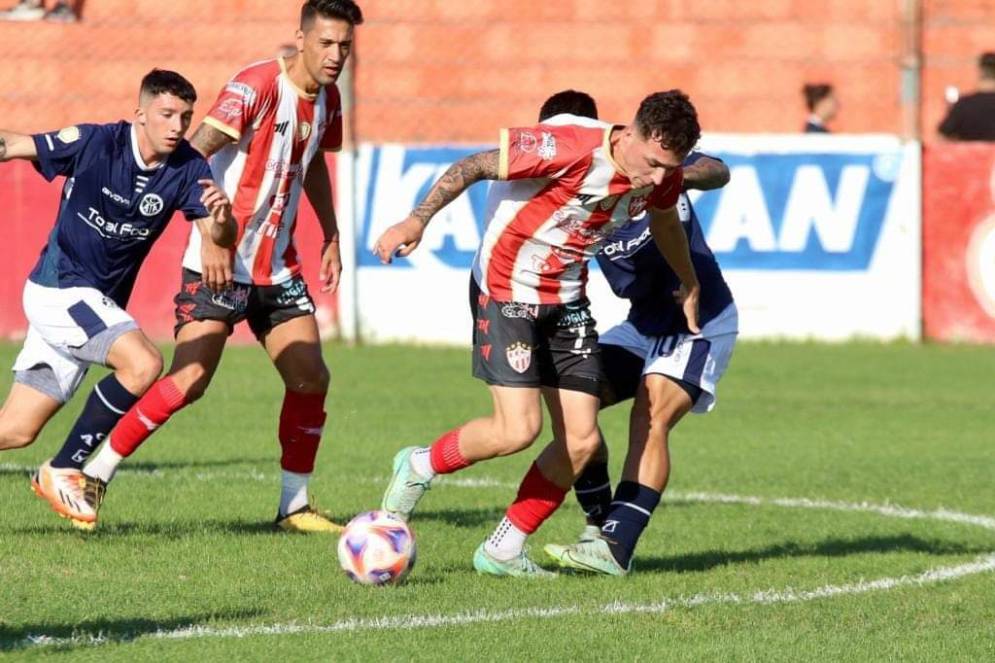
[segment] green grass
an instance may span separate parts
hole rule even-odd
[[[623,579],[565,576],[546,584],[478,577],[470,566],[472,551],[498,521],[537,450],[475,466],[427,494],[413,523],[419,546],[419,562],[405,586],[379,589],[352,585],[338,569],[331,538],[276,535],[269,530],[279,490],[278,445],[274,436],[283,387],[257,348],[231,348],[205,400],[177,416],[125,465],[109,492],[99,532],[77,534],[30,493],[26,469],[53,455],[83,401],[78,397],[31,448],[0,455],[0,657],[96,660],[499,660],[852,661],[885,660],[974,661],[995,659],[995,573],[979,573],[955,580],[786,603],[760,604],[750,599],[759,591],[795,592],[917,575],[932,569],[966,564],[995,551],[995,532],[966,524],[848,511],[674,500],[659,509],[637,552],[636,573]],[[995,353],[991,348],[862,344],[858,345],[741,344],[713,414],[686,419],[674,433],[674,498],[694,492],[899,505],[929,511],[940,508],[995,517],[995,408],[992,393]],[[378,505],[393,453],[399,446],[424,442],[488,408],[487,390],[469,377],[468,352],[444,349],[329,346],[325,353],[334,373],[328,425],[312,487],[320,505],[343,519]],[[476,615],[475,623],[399,628],[389,625],[322,633],[310,627],[385,617]],[[193,625],[216,629],[292,625],[305,627],[302,633],[168,639],[152,635]],[[534,536],[533,549],[577,535],[582,515],[570,497],[563,508]],[[611,443],[613,477],[623,457],[627,409],[625,405],[606,412],[601,422]],[[633,608],[657,605],[657,610],[621,614],[603,609],[615,602]],[[72,640],[43,647],[28,643],[37,634]],[[1,346],[1,361],[9,366],[17,348]],[[491,479],[491,485],[468,487],[466,479]],[[84,636],[100,634],[105,641],[87,645]]]

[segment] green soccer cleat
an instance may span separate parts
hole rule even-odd
[[[390,513],[407,522],[418,502],[425,493],[430,488],[431,478],[425,478],[415,472],[410,461],[411,456],[418,447],[406,447],[396,454],[393,461],[393,475],[381,502],[381,509]]]
[[[524,551],[516,557],[506,561],[495,559],[485,550],[485,543],[482,543],[474,553],[473,566],[478,573],[502,577],[508,576],[513,577],[536,578],[544,579],[557,577],[557,573],[548,571],[534,563]]]
[[[588,524],[584,528],[578,539],[577,543],[585,543],[600,538],[600,527]],[[565,545],[561,544],[547,544],[544,549],[548,556],[558,560],[571,546],[569,544]]]
[[[609,545],[603,538],[599,537],[593,540],[580,542],[566,546],[549,544],[544,547],[544,551],[562,567],[605,575],[616,576],[623,576],[629,573],[631,569],[631,562],[628,568],[623,568],[612,555]]]

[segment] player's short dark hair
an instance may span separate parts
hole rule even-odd
[[[166,70],[154,69],[142,78],[140,89],[140,97],[154,97],[166,93],[171,94],[191,104],[196,103],[197,95],[195,88],[187,79],[177,72]]]
[[[301,8],[300,27],[302,31],[309,29],[317,16],[345,21],[354,26],[362,24],[364,19],[361,9],[353,0],[307,0]]]
[[[687,154],[701,137],[701,131],[696,110],[688,96],[678,89],[651,94],[642,101],[636,114],[635,125],[642,136],[660,142],[663,147],[678,154]]]
[[[802,91],[808,111],[814,111],[815,105],[833,93],[833,85],[826,83],[810,83],[804,85]]]
[[[981,74],[986,78],[995,78],[995,52],[990,51],[981,54],[978,61],[979,67],[981,70]]]
[[[568,88],[549,97],[543,104],[540,110],[539,117],[540,123],[556,115],[566,113],[598,120],[598,114],[596,102],[589,94]]]

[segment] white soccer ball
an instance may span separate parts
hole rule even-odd
[[[402,582],[415,563],[416,551],[414,535],[403,520],[385,511],[370,511],[356,516],[348,523],[338,542],[338,556],[341,567],[352,580],[361,584],[372,585],[396,584]]]

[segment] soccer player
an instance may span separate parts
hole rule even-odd
[[[381,506],[407,520],[436,475],[455,472],[476,462],[529,448],[542,428],[541,399],[545,398],[555,433],[556,448],[531,467],[514,502],[494,533],[476,551],[473,564],[480,573],[533,577],[551,576],[524,554],[525,538],[553,513],[600,443],[596,421],[602,376],[595,327],[584,292],[588,261],[613,231],[647,209],[653,238],[681,281],[683,309],[695,331],[699,288],[675,206],[682,184],[681,162],[700,136],[696,112],[685,94],[674,90],[651,95],[642,102],[633,122],[626,126],[603,123],[544,124],[501,131],[500,149],[472,155],[452,165],[408,218],[388,229],[377,241],[374,249],[384,263],[415,250],[431,217],[478,180],[520,180],[517,192],[489,204],[488,227],[473,266],[477,305],[473,353],[474,375],[489,384],[495,412],[445,433],[431,447],[402,449],[394,459],[393,474]]]
[[[729,364],[738,332],[738,316],[732,294],[708,245],[687,193],[681,193],[677,208],[690,245],[692,263],[702,286],[698,334],[691,331],[680,307],[664,295],[677,289],[680,282],[652,244],[647,218],[619,230],[596,257],[614,292],[632,303],[626,320],[602,334],[599,344],[607,377],[601,401],[602,408],[634,398],[630,418],[629,446],[622,477],[613,497],[607,467],[607,448],[604,444],[574,484],[575,493],[587,516],[588,525],[577,544],[567,546],[550,544],[544,550],[562,566],[610,575],[625,575],[631,568],[631,559],[638,540],[665,490],[670,475],[669,434],[687,412],[708,413],[715,405],[717,384]],[[729,169],[718,159],[694,152],[684,162],[684,189],[710,190],[724,186],[729,180]]]
[[[24,288],[23,304],[29,327],[24,346],[14,363],[15,381],[0,413],[0,450],[31,445],[47,422],[73,395],[91,364],[107,365],[114,371],[96,384],[61,451],[32,475],[32,487],[59,513],[83,528],[92,527],[102,485],[86,479],[79,470],[91,451],[157,378],[162,368],[162,356],[125,310],[140,266],[175,211],[181,210],[210,239],[205,245],[232,246],[236,229],[226,194],[213,182],[207,161],[183,138],[191,122],[196,93],[189,81],[172,71],[152,70],[142,81],[135,121],[104,125],[83,124],[31,136],[0,130],[0,161],[27,159],[50,181],[61,175],[66,178],[55,226]]]
[[[278,436],[281,447],[282,489],[274,527],[294,532],[337,532],[342,528],[310,505],[307,490],[326,416],[324,406],[330,376],[322,358],[313,302],[301,273],[301,263],[293,236],[302,191],[312,203],[324,233],[320,269],[323,292],[335,291],[341,270],[338,235],[329,176],[322,151],[338,151],[342,141],[341,99],[335,83],[352,49],[354,27],[363,21],[361,10],[352,0],[309,0],[302,5],[295,56],[258,62],[239,72],[226,86],[191,141],[210,160],[212,170],[231,198],[239,233],[235,253],[219,250],[192,233],[183,260],[182,287],[176,298],[176,351],[167,376],[157,382],[120,421],[104,446],[85,469],[87,475],[109,483],[119,463],[178,411],[201,397],[217,369],[227,338],[236,324],[246,320],[281,376],[286,388],[279,420]]]

